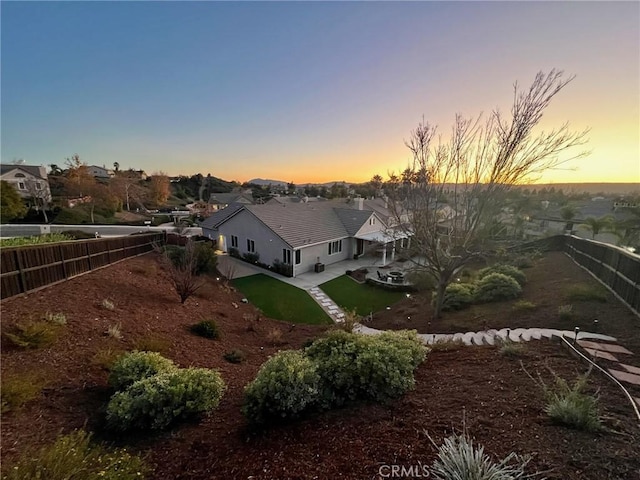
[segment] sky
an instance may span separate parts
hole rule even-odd
[[[61,165],[76,152],[86,164],[140,169],[172,175],[210,174],[226,180],[244,181],[258,177],[301,183],[334,181],[361,182],[405,168],[411,156],[404,142],[423,117],[447,136],[456,113],[471,117],[497,109],[509,112],[514,82],[527,87],[538,72],[557,68],[577,77],[551,102],[540,125],[545,130],[568,122],[573,130],[589,129],[588,157],[570,161],[538,178],[540,182],[640,182],[640,2],[86,2],[0,2],[1,29],[1,163],[22,159],[29,165]]]

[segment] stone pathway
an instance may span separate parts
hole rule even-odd
[[[320,288],[316,286],[309,289],[308,292],[311,297],[324,309],[334,321],[339,323],[344,321],[345,314]]]
[[[532,328],[527,329],[517,328],[515,329],[488,330],[484,331],[449,334],[418,334],[425,344],[430,345],[438,342],[459,341],[466,345],[495,345],[496,341],[501,341],[509,340],[515,342],[522,342],[544,338],[565,337],[571,341],[575,339],[578,345],[591,356],[593,360],[607,360],[612,366],[601,366],[626,387],[638,392],[633,398],[640,408],[640,368],[623,362],[618,359],[634,355],[631,351],[616,343],[617,338],[601,334],[588,332],[580,332],[576,335],[574,331]],[[380,330],[370,328],[359,324],[356,329],[359,333],[373,335],[381,333]]]

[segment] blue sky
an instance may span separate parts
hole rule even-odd
[[[2,2],[1,154],[3,164],[21,157],[31,164],[61,164],[75,152],[88,164],[141,168],[149,173],[162,170],[172,175],[202,173],[242,181],[258,176],[297,182],[338,180],[361,181],[405,166],[409,157],[404,141],[423,116],[446,134],[456,112],[471,116],[498,107],[508,109],[514,81],[528,85],[537,71],[559,68],[577,76],[548,110],[545,127],[568,121],[577,131],[589,127],[591,156],[568,165],[570,170],[548,172],[543,181],[640,181],[640,4],[636,2],[516,2],[313,2]]]

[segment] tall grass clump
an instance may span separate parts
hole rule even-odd
[[[199,322],[190,326],[190,331],[194,334],[206,338],[211,339],[215,339],[219,337],[219,331],[216,322],[213,320],[203,320]]]
[[[568,288],[567,293],[567,297],[572,301],[593,301],[603,303],[607,303],[607,293],[605,289],[601,287],[584,284],[577,284]]]
[[[28,402],[38,397],[43,389],[45,382],[39,375],[31,373],[18,375],[12,374],[6,374],[2,376],[0,409],[1,413],[6,413],[18,409]]]
[[[600,430],[601,426],[598,409],[597,398],[591,395],[584,393],[588,378],[588,373],[579,377],[571,387],[565,379],[555,375],[554,384],[551,388],[540,381],[544,391],[546,400],[545,411],[554,423],[585,431],[596,431]]]
[[[500,461],[493,461],[484,451],[484,447],[480,445],[474,445],[472,440],[465,434],[455,434],[446,438],[443,443],[438,449],[438,455],[430,470],[430,477],[439,480],[522,480],[536,478],[538,474],[525,474],[525,469],[530,461],[530,457],[522,457],[512,453]]]
[[[46,314],[43,320],[23,319],[8,329],[4,336],[14,346],[25,349],[35,349],[47,346],[55,342],[60,334],[62,328],[66,323],[66,318],[56,315],[50,316]]]
[[[116,449],[112,450],[91,442],[91,435],[81,429],[67,435],[61,436],[51,445],[42,448],[36,452],[26,452],[15,465],[9,465],[2,478],[8,480],[31,480],[35,479],[50,480],[74,480],[95,479],[118,480],[135,480],[143,479],[148,469],[140,457],[128,453],[123,449]]]

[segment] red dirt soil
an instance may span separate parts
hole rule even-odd
[[[631,407],[618,389],[595,373],[590,376],[589,391],[598,391],[605,430],[594,435],[553,425],[544,414],[542,390],[525,374],[519,360],[534,375],[539,373],[550,382],[549,367],[569,380],[586,370],[557,343],[540,341],[528,344],[525,355],[518,359],[505,358],[493,347],[471,347],[431,353],[416,371],[416,389],[386,405],[359,404],[261,432],[251,431],[240,411],[243,387],[252,380],[263,361],[280,349],[301,347],[305,341],[322,334],[324,327],[292,325],[261,317],[253,306],[241,303],[242,295],[213,280],[182,306],[153,255],[144,255],[24,296],[7,299],[1,303],[3,334],[20,319],[41,317],[45,312],[64,312],[68,321],[63,334],[51,347],[35,350],[20,350],[3,344],[1,375],[38,372],[49,381],[41,396],[20,409],[2,415],[1,449],[3,468],[10,466],[20,453],[51,442],[59,435],[84,426],[99,438],[144,455],[153,470],[150,479],[355,479],[378,478],[381,465],[413,465],[433,463],[436,451],[426,433],[438,444],[449,433],[465,428],[495,459],[513,452],[532,455],[529,471],[545,471],[548,479],[640,480],[640,427],[633,420]],[[167,343],[163,354],[181,366],[217,368],[229,387],[218,409],[208,416],[161,433],[114,438],[102,430],[103,409],[111,393],[107,383],[108,372],[95,362],[96,353],[109,349],[127,351],[149,338]],[[191,335],[188,326],[204,318],[215,318],[221,332],[220,340],[210,340]],[[248,357],[242,364],[231,364],[222,359],[225,352],[241,348]],[[275,329],[282,331],[283,343],[275,346],[266,337]],[[106,335],[108,327],[119,324],[123,335],[121,340]],[[112,311],[101,306],[105,298],[116,306]],[[621,312],[622,308],[610,302],[607,306]],[[578,269],[582,282],[590,279]],[[550,293],[558,289],[549,284]]]

